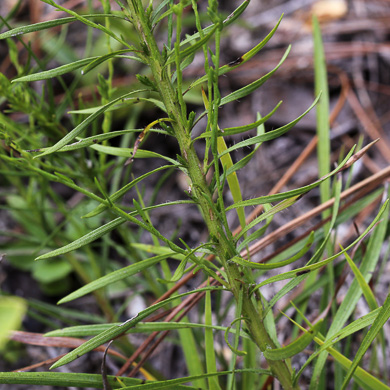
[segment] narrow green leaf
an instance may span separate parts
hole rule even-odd
[[[101,237],[109,232],[124,222],[129,221],[134,223],[149,231],[150,230],[149,226],[137,220],[134,216],[137,215],[137,212],[132,212],[128,214],[120,210],[122,216],[102,226],[83,236],[69,244],[50,252],[40,256],[35,260],[40,260],[49,258],[64,254],[72,251],[90,243]],[[193,201],[188,201],[185,200],[181,201],[168,202],[163,204],[155,205],[147,207],[143,210],[147,211],[152,210],[157,208],[181,204],[193,204]],[[167,239],[161,235],[158,237],[163,240],[167,241]],[[115,205],[114,206],[114,210],[119,210]],[[172,245],[172,247],[178,249],[179,247]],[[103,202],[102,198],[100,201]]]
[[[334,260],[339,256],[344,253],[358,243],[363,237],[369,233],[371,229],[375,226],[384,212],[388,204],[387,200],[372,223],[368,227],[363,233],[363,234],[347,247],[343,250],[336,254],[320,262],[303,267],[278,275],[269,278],[254,287],[253,291],[268,284],[287,279],[307,275],[307,273],[311,272],[324,266],[330,263]]]
[[[232,258],[231,261],[246,267],[253,269],[261,269],[266,270],[279,268],[285,266],[294,262],[303,257],[307,252],[310,248],[314,240],[314,232],[311,232],[309,237],[306,243],[302,249],[298,253],[292,257],[283,261],[274,263],[266,264],[258,263],[247,260],[237,256]]]
[[[208,373],[217,371],[214,342],[213,330],[209,328],[205,328],[205,354],[207,371]],[[205,325],[212,326],[212,317],[211,298],[211,292],[207,290],[205,298]],[[208,377],[208,388],[211,390],[221,390],[218,382],[218,378],[214,377]]]
[[[351,258],[346,252],[345,256],[348,263],[354,274],[356,279],[358,282],[361,289],[370,309],[370,310],[374,310],[378,308],[378,305],[375,297],[373,293],[373,292],[362,274],[359,269]],[[340,243],[340,248],[343,249],[343,248]]]
[[[242,237],[244,235],[252,228],[262,221],[266,219],[287,208],[296,203],[296,202],[299,198],[299,196],[295,196],[287,199],[285,199],[262,214],[246,225],[242,230],[236,237],[238,239]]]
[[[136,274],[169,257],[178,258],[178,254],[170,250],[170,253],[162,255],[152,257],[138,262],[122,268],[112,272],[98,279],[87,284],[80,288],[63,298],[57,303],[60,304],[74,300],[94,291],[121,280]]]
[[[294,381],[296,382],[305,369],[319,354],[343,339],[371,325],[375,320],[380,312],[380,308],[375,310],[364,316],[359,318],[348,325],[334,335],[329,339],[324,340],[320,348],[313,353],[308,359],[295,376]]]
[[[108,223],[99,227],[91,232],[76,240],[67,245],[50,252],[42,255],[36,258],[36,260],[41,260],[61,255],[69,252],[79,248],[92,242],[106,234],[114,229],[126,221],[125,219],[121,218],[116,218]]]
[[[148,172],[133,180],[129,183],[124,186],[109,197],[110,201],[113,203],[120,199],[132,188],[140,182],[151,175],[160,171],[174,167],[174,165],[165,165]],[[83,216],[83,218],[90,218],[97,215],[101,213],[109,207],[103,204],[101,204],[95,208],[95,209]]]
[[[55,152],[65,146],[69,142],[70,142],[74,139],[91,124],[94,120],[105,112],[109,107],[131,95],[135,93],[135,91],[131,92],[123,95],[113,100],[105,105],[87,118],[82,122],[75,128],[59,141],[54,145],[39,155],[34,157],[35,158],[44,156]]]
[[[279,128],[260,135],[255,136],[248,139],[240,142],[227,149],[223,154],[228,153],[239,148],[253,145],[258,143],[267,141],[275,139],[289,131],[293,127],[318,103],[319,95],[310,107],[300,116],[293,121]]]
[[[103,389],[102,375],[98,374],[70,373],[52,372],[0,372],[0,383],[5,384],[17,384],[43,386],[79,387],[80,388],[92,388]],[[138,379],[125,377],[120,377],[110,376],[107,377],[109,382],[113,389],[119,389],[122,387],[118,381],[119,378],[126,386],[143,383],[142,379]],[[181,389],[189,389],[192,387],[181,386]]]
[[[305,349],[313,340],[319,329],[322,324],[323,320],[320,320],[316,325],[297,339],[288,345],[280,348],[265,350],[263,353],[265,358],[271,360],[281,360],[290,358],[296,355]]]
[[[373,324],[361,343],[359,348],[351,365],[348,370],[346,375],[341,390],[345,390],[348,384],[359,364],[361,360],[376,337],[390,317],[390,294],[389,294]]]
[[[157,390],[177,385],[183,383],[192,382],[199,379],[227,375],[233,373],[253,372],[259,375],[272,375],[271,371],[259,369],[238,369],[233,371],[223,371],[187,377],[163,381],[149,382],[142,385],[136,385],[122,388],[122,390]]]
[[[178,295],[167,299],[149,307],[146,309],[140,312],[134,317],[119,325],[120,326],[115,325],[104,331],[97,336],[89,340],[66,355],[56,362],[51,368],[52,369],[60,367],[73,361],[79,357],[91,351],[99,346],[124,334],[128,330],[147,317],[155,311],[164,306],[168,303],[179,298],[187,296],[196,293],[211,290],[219,290],[224,289],[217,287],[206,287]]]
[[[218,27],[216,24],[207,35],[200,39],[195,43],[183,50],[179,52],[180,61],[181,61],[186,57],[193,54],[194,53],[201,47],[209,41],[214,34],[216,30]],[[166,63],[166,65],[172,64],[172,63],[176,61],[176,58],[174,50],[173,50]]]
[[[141,149],[137,149],[135,154],[133,157],[133,152],[134,148],[125,148],[109,146],[102,145],[98,145],[94,144],[89,147],[93,149],[106,154],[115,156],[120,157],[126,157],[131,158],[129,157],[140,158],[161,158],[171,163],[172,164],[177,165],[177,161],[173,159],[155,152],[150,151]]]
[[[352,149],[345,158],[340,164],[337,168],[324,177],[309,185],[302,187],[298,189],[292,190],[286,192],[252,199],[243,201],[228,207],[227,211],[236,207],[248,206],[252,206],[262,204],[269,203],[282,200],[301,195],[305,193],[318,186],[320,182],[326,180],[330,177],[334,175],[341,170],[348,161],[352,154],[354,149]]]
[[[60,76],[78,69],[90,63],[99,58],[100,57],[92,57],[80,60],[67,64],[60,66],[56,68],[45,71],[24,76],[12,80],[12,82],[30,82],[49,79]]]
[[[330,165],[330,139],[329,116],[329,98],[327,72],[324,49],[322,40],[320,27],[317,18],[313,16],[314,57],[315,83],[315,95],[322,93],[321,98],[316,108],[317,128],[317,135],[318,137],[317,148],[319,175],[321,177],[329,173]],[[320,184],[320,196],[322,204],[330,198],[330,182],[324,182]],[[323,219],[327,218],[330,214],[330,210],[325,210],[323,213]]]
[[[248,95],[257,89],[267,81],[280,67],[287,57],[291,49],[291,46],[289,46],[282,58],[275,68],[271,71],[259,79],[249,84],[242,88],[233,92],[221,99],[220,106],[222,106],[226,104],[242,98]]]
[[[166,110],[164,104],[159,100],[151,98],[138,97],[134,98],[127,98],[122,102],[116,105],[109,107],[106,111],[108,112],[116,110],[124,107],[128,105],[136,104],[140,102],[144,102],[153,104],[158,108],[165,112]],[[97,107],[85,108],[87,109],[73,110],[67,112],[70,114],[78,114],[82,115],[87,114],[87,115],[95,113],[104,106],[95,106]],[[149,90],[143,89],[135,91],[133,92],[145,92]]]
[[[375,390],[390,390],[390,387],[386,385],[380,381],[375,377],[366,371],[359,367],[357,367],[354,375],[354,379],[364,388]],[[339,352],[335,349],[331,348],[326,349],[332,356],[343,368],[348,370],[351,366],[352,362]],[[317,338],[315,338],[314,341],[321,345],[324,343]]]
[[[0,34],[0,40],[9,38],[33,32],[41,31],[47,29],[77,21],[77,17],[67,17],[43,22],[42,22],[25,26],[18,27]],[[127,20],[123,17],[118,15],[110,14],[93,14],[91,15],[84,15],[84,18],[88,19],[89,18],[115,18],[125,20]]]
[[[219,76],[223,75],[227,73],[248,61],[256,55],[268,42],[272,37],[276,31],[284,15],[282,15],[276,25],[266,37],[257,45],[249,51],[243,55],[237,60],[230,63],[219,68],[218,73]],[[206,75],[190,84],[189,90],[190,89],[206,81],[208,76]],[[249,3],[249,1],[242,3],[246,3],[246,7]]]
[[[120,50],[109,53],[106,54],[96,58],[84,67],[81,72],[82,75],[85,75],[92,70],[101,64],[110,59],[118,56],[122,54],[126,53],[130,51],[129,49],[123,49],[125,50]],[[139,60],[137,57],[133,57],[134,59]],[[135,51],[135,47],[134,50],[132,51]]]
[[[127,330],[125,334],[144,333],[150,333],[155,331],[176,330],[190,328],[202,329],[209,328],[213,330],[226,332],[227,327],[215,325],[206,325],[202,323],[176,322],[140,322],[135,326]],[[109,324],[98,324],[75,326],[54,330],[45,334],[46,337],[82,337],[95,336],[104,331],[114,326],[119,326],[121,323],[113,323]],[[240,337],[250,339],[249,335],[243,331],[240,331]],[[234,328],[232,328],[228,331],[234,335],[236,332]]]
[[[386,200],[380,210],[378,216],[383,214],[384,219],[376,225],[373,233],[370,238],[366,252],[360,266],[360,271],[367,282],[371,279],[372,275],[379,260],[380,252],[385,235],[389,215],[388,200]],[[361,296],[362,292],[358,282],[354,279],[344,299],[338,309],[329,329],[326,337],[330,338],[341,329],[352,313],[355,309],[357,303]],[[323,352],[319,357],[314,368],[311,384],[311,389],[315,389],[316,387],[327,357],[327,353]],[[374,221],[378,222],[379,220],[377,216]],[[375,226],[371,222],[370,226]]]
[[[283,102],[281,100],[275,107],[272,111],[265,116],[259,119],[255,122],[246,125],[235,127],[222,129],[218,134],[220,136],[228,136],[242,133],[255,128],[261,125],[267,121],[276,111],[280,106]]]

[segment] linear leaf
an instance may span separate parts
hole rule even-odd
[[[17,36],[28,33],[40,31],[54,27],[66,24],[77,21],[77,17],[67,17],[59,19],[53,20],[38,23],[25,26],[18,27],[0,34],[0,40]],[[115,18],[119,19],[126,20],[126,19],[118,15],[110,14],[93,14],[91,15],[84,15],[84,18]]]
[[[237,60],[230,63],[219,68],[218,73],[219,76],[223,75],[227,73],[248,61],[256,55],[268,42],[272,37],[276,31],[284,15],[282,15],[276,25],[266,37],[257,45],[249,51],[243,55]],[[206,81],[208,76],[205,75],[192,83],[188,89],[190,89]],[[249,4],[249,1],[246,3]]]
[[[92,242],[106,234],[127,221],[123,218],[119,217],[83,236],[67,245],[50,252],[42,255],[36,258],[36,260],[41,260],[61,255],[69,252],[79,248]]]
[[[109,53],[106,54],[96,58],[96,59],[92,61],[82,69],[81,74],[85,75],[92,70],[101,64],[110,59],[118,56],[119,55],[126,53],[130,51],[129,49],[123,49],[125,50],[120,50]],[[139,58],[135,57],[133,57],[134,59],[139,60]]]
[[[363,234],[356,239],[356,240],[343,250],[336,254],[320,262],[303,267],[278,275],[269,278],[254,287],[253,291],[268,284],[287,279],[301,276],[305,275],[310,272],[320,268],[330,263],[334,260],[339,256],[344,253],[358,243],[363,237],[369,233],[371,229],[375,226],[384,212],[388,204],[387,200],[382,207],[378,214],[373,221],[363,233]]]
[[[384,303],[370,329],[360,344],[360,346],[350,367],[349,368],[344,380],[341,390],[344,390],[347,386],[354,373],[358,366],[361,360],[376,337],[390,317],[390,293],[386,299]]]
[[[300,116],[290,123],[272,131],[250,138],[244,141],[242,141],[231,147],[224,153],[228,153],[239,148],[253,145],[258,143],[267,141],[272,140],[282,135],[288,131],[298,123],[317,103],[320,96],[318,96],[309,108]]]
[[[210,33],[209,33],[192,45],[183,50],[179,52],[180,61],[181,61],[186,57],[194,53],[201,47],[209,41],[218,27],[216,24],[211,30]],[[171,55],[168,59],[166,63],[166,65],[168,65],[176,61],[174,51],[173,49]]]
[[[366,281],[363,275],[360,271],[359,269],[351,258],[346,252],[345,255],[347,261],[355,276],[356,280],[357,280],[365,298],[370,309],[370,310],[374,310],[378,308],[378,305],[375,297],[370,287]],[[343,249],[344,248],[340,245],[341,249]]]
[[[279,268],[287,265],[292,263],[296,261],[306,254],[309,249],[314,241],[314,232],[311,232],[309,238],[304,246],[297,254],[290,258],[280,262],[265,264],[253,262],[239,257],[234,257],[230,260],[245,267],[253,269],[261,269],[266,270]]]
[[[149,382],[142,385],[138,385],[130,386],[122,388],[122,390],[157,390],[168,387],[175,386],[178,384],[190,382],[204,378],[226,375],[233,373],[253,372],[259,375],[272,375],[271,371],[259,369],[239,369],[235,370],[227,371],[222,371],[193,376],[162,381]]]
[[[380,215],[384,214],[384,219],[376,226],[368,244],[366,252],[360,266],[360,270],[367,283],[371,278],[374,270],[379,259],[382,243],[384,239],[387,226],[387,221],[389,216],[388,201],[387,199],[380,211]],[[362,292],[358,283],[355,279],[351,285],[343,301],[339,307],[330,326],[326,337],[329,338],[341,329],[355,308],[357,303],[361,296]],[[319,356],[314,369],[311,384],[311,389],[315,389],[326,360],[327,354],[328,353],[324,352]],[[378,222],[378,217],[374,219]]]
[[[286,59],[291,49],[291,46],[289,46],[282,58],[275,68],[271,71],[257,80],[233,92],[221,99],[220,106],[222,106],[233,101],[240,99],[248,95],[257,89],[267,81],[278,69]]]
[[[131,92],[123,95],[115,99],[103,106],[98,110],[92,114],[83,121],[64,137],[59,141],[44,152],[39,155],[34,157],[35,158],[44,156],[55,152],[60,149],[64,146],[69,142],[70,142],[74,139],[92,123],[95,119],[101,115],[111,106],[129,96],[135,93],[135,91]]]
[[[118,104],[110,107],[107,111],[107,112],[116,110],[121,108],[127,105],[134,104],[136,104],[140,102],[144,102],[151,103],[163,111],[166,112],[165,106],[164,105],[161,101],[156,99],[150,98],[136,97],[138,98],[129,98]],[[67,111],[70,114],[92,114],[96,112],[98,110],[104,106],[95,106],[97,107],[92,107],[84,109]],[[137,92],[144,92],[148,90],[143,89],[141,90],[137,90]]]
[[[122,198],[130,189],[149,176],[162,170],[168,169],[174,167],[174,165],[165,165],[144,174],[124,186],[109,197],[111,204]],[[101,204],[95,208],[95,209],[83,216],[83,218],[89,218],[95,216],[99,214],[109,207],[103,204]]]
[[[134,317],[119,325],[115,325],[104,331],[97,336],[89,340],[66,355],[56,362],[51,368],[52,369],[62,366],[71,362],[99,346],[124,334],[127,330],[131,328],[158,309],[165,306],[168,303],[179,298],[200,292],[211,290],[223,290],[223,288],[215,287],[207,287],[174,296],[149,307],[146,309],[140,312]]]
[[[299,196],[305,193],[318,186],[320,182],[326,180],[330,177],[334,175],[341,170],[348,161],[353,152],[354,149],[352,149],[345,158],[340,164],[337,168],[324,177],[309,185],[293,190],[282,193],[266,196],[261,197],[243,201],[238,204],[233,204],[226,209],[229,210],[238,207],[247,206],[251,206],[273,202],[290,198],[295,196]]]
[[[280,348],[274,349],[265,350],[263,353],[265,358],[271,360],[281,360],[290,358],[296,355],[305,349],[313,340],[315,336],[318,332],[320,327],[322,324],[323,320],[321,320],[308,331],[300,337],[288,345]]]
[[[125,148],[109,146],[102,145],[98,145],[94,144],[89,147],[93,149],[103,153],[119,157],[126,157],[131,158],[129,157],[140,158],[161,158],[171,163],[172,164],[177,165],[177,162],[173,159],[155,152],[141,149],[138,149],[133,157],[133,152],[134,148]]]
[[[60,76],[78,69],[90,63],[99,58],[100,57],[92,57],[80,60],[67,64],[60,66],[56,68],[45,71],[24,76],[12,80],[12,82],[30,82],[49,79]]]
[[[203,329],[208,328],[219,331],[225,332],[228,328],[226,327],[215,325],[207,325],[200,323],[178,322],[140,322],[134,327],[129,329],[125,334],[144,333],[150,333],[156,331],[175,330],[189,328],[201,328]],[[120,325],[120,323],[112,323],[110,324],[99,324],[75,326],[54,330],[45,334],[46,337],[82,337],[95,336],[111,327]],[[243,331],[241,331],[240,336],[250,340],[249,335]],[[230,328],[229,332],[235,334],[236,332],[234,328]]]
[[[314,352],[308,359],[295,376],[294,380],[296,382],[305,369],[319,354],[343,339],[371,325],[375,320],[379,314],[380,308],[375,310],[364,316],[359,318],[350,324],[345,327],[337,333],[330,338],[325,340],[319,349]]]
[[[145,269],[150,267],[155,264],[160,262],[168,257],[176,258],[180,255],[172,251],[168,254],[160,255],[149,258],[119,269],[104,276],[103,276],[96,280],[87,284],[61,299],[58,303],[59,304],[72,301],[103,287],[121,280],[140,272]]]

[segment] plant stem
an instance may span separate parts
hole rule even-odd
[[[128,0],[134,25],[140,38],[141,45],[144,49],[144,58],[149,65],[160,96],[163,101],[169,116],[173,120],[172,126],[181,151],[181,155],[187,163],[188,174],[192,182],[193,194],[202,212],[205,224],[214,243],[217,254],[227,274],[230,287],[235,299],[238,300],[241,289],[245,287],[245,282],[237,264],[227,261],[235,256],[228,242],[221,222],[215,208],[209,202],[213,197],[202,170],[200,161],[191,141],[190,132],[186,129],[187,118],[183,117],[183,111],[180,104],[181,100],[172,84],[156,42],[152,34],[150,25],[140,0]],[[262,319],[262,315],[249,295],[243,293],[243,310],[242,314],[246,319],[246,324],[254,341],[261,351],[276,347],[268,334]],[[273,361],[269,360],[268,363],[274,375],[280,382],[285,390],[300,388],[292,385],[291,372],[285,361]]]

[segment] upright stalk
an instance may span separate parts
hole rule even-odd
[[[184,104],[180,96],[178,96],[171,82],[161,54],[151,30],[147,14],[144,10],[141,0],[128,0],[134,26],[137,31],[143,51],[143,58],[149,65],[158,91],[168,113],[175,136],[179,144],[182,158],[186,161],[188,174],[191,181],[193,194],[201,210],[204,220],[214,244],[217,255],[226,272],[231,291],[237,301],[239,297],[240,289],[244,288],[242,313],[251,336],[261,351],[277,348],[268,334],[263,322],[261,304],[250,297],[245,287],[247,282],[243,278],[243,273],[241,273],[238,265],[228,261],[236,255],[228,244],[228,239],[224,233],[223,225],[220,221],[215,208],[210,203],[212,196],[201,166],[200,161],[191,141],[190,133],[187,128],[187,118],[182,116],[185,112],[180,103]],[[269,360],[268,363],[273,373],[285,389],[299,389],[292,384],[290,369],[285,361],[275,361]]]

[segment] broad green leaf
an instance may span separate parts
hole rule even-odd
[[[92,114],[83,121],[64,137],[59,141],[44,152],[39,155],[34,157],[35,158],[44,156],[55,152],[65,146],[69,142],[70,142],[74,139],[92,123],[95,119],[101,115],[111,106],[119,102],[129,96],[135,93],[135,91],[131,92],[123,95],[115,99],[103,106],[98,110]]]
[[[3,350],[8,340],[11,331],[19,329],[22,323],[23,317],[27,310],[27,306],[25,300],[18,297],[10,296],[0,296],[0,351]]]
[[[390,317],[390,293],[386,299],[371,327],[366,335],[362,341],[353,361],[346,374],[343,385],[341,390],[345,390],[348,384],[359,364],[361,360],[376,337]]]
[[[56,68],[45,71],[24,76],[12,80],[12,82],[30,82],[49,79],[60,76],[64,74],[68,73],[83,67],[90,63],[99,58],[100,57],[92,57],[80,60],[67,64],[60,66]]]
[[[257,45],[238,59],[230,63],[219,68],[218,73],[219,76],[223,75],[243,64],[248,61],[256,55],[268,42],[272,37],[276,31],[282,19],[283,15],[282,15],[276,25],[266,37]],[[206,75],[190,84],[189,90],[190,89],[206,81],[208,76]],[[249,3],[249,1],[242,3],[246,3],[246,7]]]
[[[67,17],[43,22],[42,22],[25,26],[18,27],[0,34],[0,40],[9,38],[33,32],[41,31],[47,29],[77,21],[77,17]],[[123,17],[118,15],[110,14],[93,14],[91,15],[84,15],[84,18],[88,19],[89,18],[115,18],[125,20],[127,20]]]
[[[314,240],[314,232],[311,232],[309,237],[306,243],[302,249],[298,253],[292,257],[286,260],[279,262],[267,264],[258,263],[247,260],[237,256],[232,258],[231,261],[246,267],[253,269],[261,269],[266,270],[279,268],[285,266],[294,262],[303,257],[307,252],[310,248]]]
[[[323,320],[321,320],[314,326],[309,331],[305,331],[303,335],[288,345],[280,348],[265,350],[263,353],[265,358],[271,360],[281,360],[290,358],[296,355],[305,349],[313,340],[319,329],[322,324]]]
[[[115,325],[104,331],[75,349],[60,359],[50,368],[52,369],[57,368],[69,363],[99,346],[124,334],[131,328],[154,312],[168,303],[179,298],[187,296],[196,293],[211,290],[223,290],[223,288],[215,287],[208,287],[204,288],[198,289],[172,297],[151,306],[140,312],[134,317],[119,325],[120,326]]]
[[[266,82],[280,67],[287,57],[291,49],[291,46],[289,46],[282,58],[275,68],[271,71],[259,79],[233,92],[221,99],[220,106],[222,106],[226,104],[242,98],[248,95],[253,92]]]
[[[60,300],[57,304],[60,304],[74,300],[94,291],[101,288],[136,274],[149,267],[166,259],[167,257],[178,258],[178,254],[170,250],[170,253],[162,255],[156,256],[137,262],[126,267],[121,268],[106,275],[94,281],[87,284],[68,295]]]

